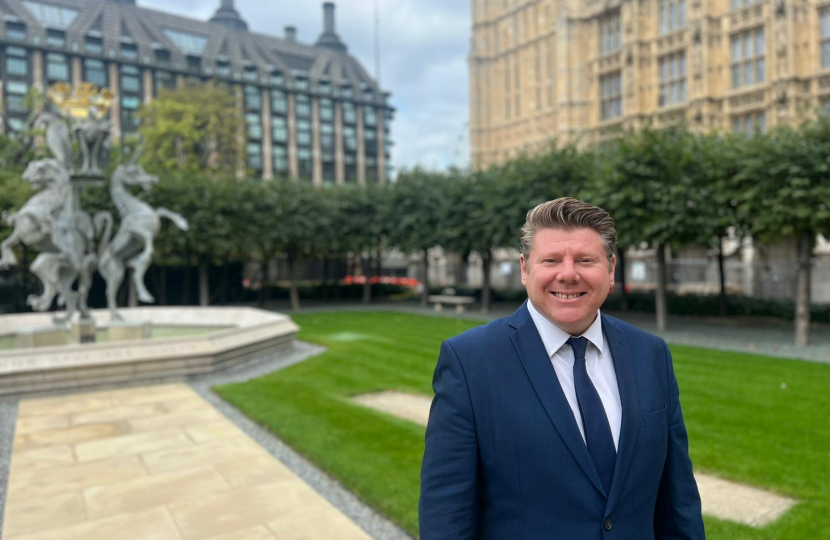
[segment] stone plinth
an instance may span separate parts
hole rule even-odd
[[[151,323],[148,321],[128,321],[111,321],[108,327],[108,341],[113,342],[139,340],[145,340],[150,338],[151,334]]]
[[[95,343],[97,327],[94,319],[80,319],[80,320],[71,324],[70,334],[72,343],[78,343],[82,344],[89,343]]]
[[[15,339],[15,346],[22,349],[26,348],[47,347],[66,345],[69,339],[67,329],[63,327],[53,326],[47,326],[43,327],[38,327],[19,330],[16,334]]]

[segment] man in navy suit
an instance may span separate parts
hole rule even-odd
[[[688,444],[670,352],[663,340],[598,311],[614,284],[616,233],[612,218],[603,210],[572,198],[560,198],[540,205],[529,212],[522,233],[521,277],[530,299],[510,316],[466,332],[443,342],[433,381],[435,393],[428,424],[422,470],[419,514],[421,540],[447,539],[526,540],[705,540],[699,495],[688,454]]]

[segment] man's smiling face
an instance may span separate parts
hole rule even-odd
[[[544,228],[535,233],[528,260],[521,256],[522,283],[526,286],[529,299],[540,313],[557,326],[572,335],[580,335],[592,324],[600,307],[614,286],[615,257],[609,262],[600,235],[592,229],[582,228],[568,230]]]

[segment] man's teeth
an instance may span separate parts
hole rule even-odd
[[[576,298],[582,295],[583,293],[568,294],[558,293],[554,292],[553,294],[558,297],[564,299],[571,299]]]

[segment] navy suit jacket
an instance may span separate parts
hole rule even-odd
[[[538,332],[525,304],[513,315],[470,330],[443,343],[433,381],[435,395],[430,412],[421,477],[421,494],[419,508],[421,540],[447,539],[526,540],[705,540],[700,500],[688,453],[687,435],[680,408],[678,388],[668,347],[661,339],[614,318],[602,315],[602,327],[613,357],[622,406],[622,422],[613,481],[608,493],[603,487]]]

